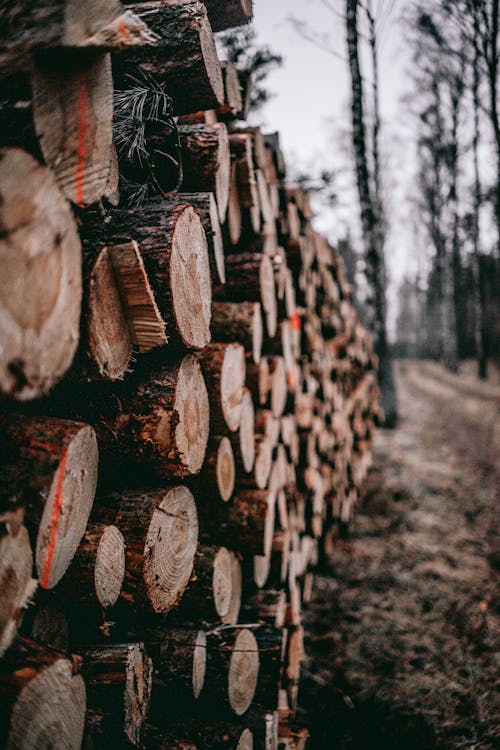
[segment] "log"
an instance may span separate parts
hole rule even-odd
[[[163,478],[185,477],[198,474],[203,464],[209,433],[209,401],[200,365],[192,354],[167,364],[157,366],[152,374],[147,371],[138,374],[127,382],[111,384],[105,389],[84,391],[82,399],[76,404],[72,403],[73,393],[61,394],[58,401],[51,406],[55,409],[76,412],[94,420],[102,455],[112,462],[118,462],[122,473],[126,468],[124,462],[128,461],[135,472],[140,465]]]
[[[195,502],[191,493],[185,486],[178,486],[168,490],[128,491],[111,494],[99,499],[93,516],[97,522],[116,525],[125,539],[125,576],[120,596],[120,601],[138,610],[165,614],[177,605],[191,577],[198,539],[198,522]]]
[[[222,121],[226,119],[231,120],[237,118],[243,107],[243,104],[240,84],[236,67],[231,61],[222,61],[221,64],[223,76],[224,88],[224,101],[217,111],[218,118]]]
[[[206,235],[210,255],[211,275],[213,284],[220,283],[225,283],[225,268],[223,239],[218,212],[217,203],[213,193],[193,192],[195,193],[179,193],[179,199],[193,206],[200,217]]]
[[[252,396],[248,388],[244,388],[243,391],[240,426],[237,434],[231,435],[237,470],[240,466],[246,474],[251,472],[254,466],[255,458],[255,437],[254,426],[255,414]]]
[[[270,391],[270,385],[269,366],[267,358],[261,358],[258,365],[251,361],[247,363],[247,384],[253,396],[256,407],[260,409],[267,404]]]
[[[216,434],[228,429],[233,432],[238,429],[241,421],[243,390],[245,379],[245,360],[243,347],[238,343],[223,344],[215,343],[208,346],[196,355],[201,364],[211,401],[211,431]]]
[[[57,594],[63,597],[68,605],[79,604],[92,607],[97,604],[104,608],[111,607],[117,602],[123,583],[125,572],[125,541],[117,526],[90,522],[70,565],[58,586],[56,590]]]
[[[46,165],[51,168],[64,195],[78,206],[85,207],[97,202],[103,197],[110,173],[112,149],[113,89],[111,66],[111,56],[107,54],[86,53],[78,55],[66,52],[38,55],[32,72],[33,118],[35,130]]]
[[[101,243],[108,245],[119,245],[135,240],[138,245],[160,314],[165,322],[170,347],[200,349],[210,342],[211,284],[207,242],[201,219],[193,207],[177,201],[157,201],[144,204],[138,212],[134,209],[110,211],[105,222],[88,219],[82,231],[85,247],[95,248]]]
[[[7,750],[32,750],[36,748],[51,747],[55,750],[80,750],[83,736],[86,703],[85,688],[82,676],[75,674],[74,664],[62,654],[28,639],[18,638],[14,644],[5,654],[0,663],[0,741]]]
[[[207,0],[206,5],[209,18],[212,28],[215,32],[224,30],[229,28],[243,25],[250,22],[253,16],[253,4],[252,0],[225,0],[221,3],[220,0]]]
[[[204,630],[167,628],[162,627],[152,634],[146,631],[148,651],[152,655],[154,663],[154,686],[152,712],[153,718],[158,713],[159,724],[166,714],[175,715],[181,704],[191,706],[199,698],[205,684],[207,640]]]
[[[210,748],[210,750],[254,750],[253,734],[245,725],[245,718],[242,725],[229,721],[224,721],[203,716],[203,719],[176,720],[168,722],[168,728],[148,727],[145,750],[203,750],[203,748]]]
[[[203,531],[209,530],[210,534],[215,538],[224,539],[226,544],[246,554],[266,554],[270,549],[272,542],[274,526],[275,500],[274,493],[264,490],[240,488],[236,493],[231,502],[210,519],[203,517]]]
[[[146,653],[142,642],[96,647],[81,648],[78,653],[82,658],[82,673],[87,690],[88,720],[90,724],[98,723],[100,733],[108,740],[118,742],[128,739],[134,746],[139,746],[141,742],[143,724],[148,711],[152,684],[152,661]]]
[[[207,623],[221,622],[232,625],[237,622],[241,602],[242,584],[241,566],[236,555],[225,547],[201,544],[198,548],[195,558],[193,574],[176,612],[172,613],[175,620],[181,622],[197,622],[201,620]]]
[[[150,50],[127,51],[116,56],[115,75],[118,82],[130,71],[135,69],[147,76],[153,76],[164,86],[173,100],[174,114],[179,115],[215,108],[224,103],[224,86],[212,32],[204,4],[195,0],[178,0],[174,3],[166,5],[162,2],[134,3],[130,6],[157,37],[153,55]]]
[[[44,395],[62,376],[70,366],[77,346],[81,299],[81,248],[74,220],[51,172],[37,163],[31,156],[18,149],[1,149],[0,154],[0,225],[2,229],[0,240],[0,348],[2,352],[0,367],[0,392],[20,402]]]
[[[0,512],[0,589],[2,593],[0,600],[0,658],[4,654],[14,639],[24,612],[31,600],[36,590],[36,581],[32,578],[33,556],[28,533],[23,523],[24,511],[21,507],[12,511]]]
[[[237,166],[236,162],[232,161],[231,168],[230,184],[226,222],[223,229],[226,243],[229,245],[237,245],[240,239],[242,231],[242,211],[240,203],[237,178]]]
[[[270,391],[270,405],[271,411],[274,417],[278,418],[282,416],[285,407],[287,396],[287,381],[285,367],[283,358],[278,356],[269,359],[269,369],[271,386]]]
[[[213,302],[212,307],[211,332],[214,341],[228,343],[234,341],[240,343],[251,356],[255,365],[260,362],[262,348],[263,334],[261,307],[260,302],[242,302],[238,303],[228,302]]]
[[[271,259],[266,255],[259,253],[240,253],[226,257],[226,283],[224,287],[217,286],[214,290],[214,296],[216,300],[261,302],[265,317],[268,334],[272,337],[276,333],[277,319],[277,307],[273,267]]]
[[[230,161],[229,140],[226,126],[222,122],[211,125],[207,124],[189,125],[180,126],[178,131],[181,146],[183,177],[181,189],[185,192],[207,191],[215,195],[220,221],[224,222],[226,215],[229,196],[230,180]]]
[[[286,597],[286,591],[283,589],[274,589],[269,588],[259,590],[253,594],[245,598],[242,609],[242,617],[252,622],[257,621],[270,624],[279,629],[283,628],[285,624],[287,604]]]
[[[28,0],[15,0],[4,5],[0,12],[0,71],[11,74],[13,69],[27,67],[33,52],[50,48],[69,47],[83,49],[93,48],[98,50],[138,46],[154,43],[154,37],[144,23],[130,11],[124,11],[118,0],[98,0],[97,2],[81,4],[72,0],[46,0],[41,8],[34,5]]]
[[[210,695],[203,696],[211,704],[215,702],[218,711],[225,708],[240,716],[244,714],[250,706],[254,697],[258,679],[259,669],[259,654],[257,641],[251,630],[239,627],[234,629],[213,631],[207,638],[207,683],[210,687]]]
[[[271,625],[263,625],[253,630],[259,649],[260,666],[258,683],[255,696],[255,702],[275,711],[278,707],[278,694],[280,686],[288,632],[284,629],[277,629]]]
[[[267,438],[272,449],[277,445],[280,435],[281,425],[280,420],[274,416],[271,410],[267,409],[259,409],[256,411],[255,426],[256,435],[261,435]],[[267,364],[267,360],[264,360]]]
[[[13,497],[26,507],[26,522],[33,540],[37,573],[42,588],[51,588],[58,583],[70,563],[84,533],[93,502],[97,483],[98,450],[94,430],[88,425],[67,420],[11,414],[0,417],[0,451],[3,461],[16,469],[15,473],[11,473],[12,483],[3,483],[2,492],[4,497]]]
[[[134,345],[142,353],[167,343],[164,323],[155,300],[137,243],[133,240],[122,244],[105,247],[100,250],[92,266],[88,281],[85,285],[83,334],[79,353],[74,368],[77,377],[87,380],[101,379],[114,381],[122,379],[130,365]]]
[[[235,466],[234,455],[230,439],[226,436],[215,436],[209,439],[204,463],[200,476],[200,487],[209,498],[213,495],[219,496],[224,502],[229,501],[234,491],[235,477]]]

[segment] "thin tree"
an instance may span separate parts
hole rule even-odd
[[[360,5],[359,0],[346,0],[345,13],[348,55],[352,97],[351,109],[352,123],[352,139],[355,161],[357,187],[360,205],[362,230],[365,252],[366,277],[370,291],[370,327],[374,335],[375,349],[379,358],[379,379],[386,422],[386,426],[394,426],[397,421],[397,402],[392,359],[386,330],[386,274],[383,243],[382,218],[373,179],[368,165],[366,128],[364,114],[363,91],[363,81],[360,68],[358,46],[358,9]]]

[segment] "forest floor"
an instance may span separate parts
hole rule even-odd
[[[316,576],[314,598],[304,614],[306,658],[299,697],[300,719],[310,730],[309,750],[434,750],[488,750],[500,747],[500,613],[499,582],[500,560],[500,387],[496,378],[487,384],[476,382],[469,371],[454,377],[433,363],[408,361],[397,364],[401,420],[396,430],[377,432],[374,467],[370,474],[366,498],[356,516],[347,539],[337,541],[333,555]]]

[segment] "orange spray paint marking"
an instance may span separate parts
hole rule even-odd
[[[118,28],[118,33],[124,45],[128,44],[130,37],[130,33],[128,28],[123,20],[118,20],[117,24]]]
[[[59,521],[63,499],[62,490],[65,474],[65,470],[68,451],[66,450],[61,460],[58,471],[58,478],[56,491],[56,495],[52,510],[52,514],[50,528],[50,535],[46,560],[40,582],[41,588],[48,588],[52,562],[54,554]]]
[[[76,179],[76,202],[78,206],[83,207],[84,203],[84,179],[86,163],[86,123],[87,109],[88,87],[88,72],[84,70],[79,90],[79,116],[78,139],[78,155]]]
[[[301,320],[300,316],[298,312],[294,312],[289,318],[289,323],[292,329],[292,330],[299,331],[301,330]]]

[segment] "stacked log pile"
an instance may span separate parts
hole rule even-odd
[[[252,0],[141,2],[50,0],[34,4],[19,0],[0,4],[0,404],[0,743],[7,748],[239,748],[304,748],[308,734],[294,723],[303,650],[301,610],[311,598],[316,563],[349,521],[364,489],[378,407],[375,360],[369,337],[357,319],[341,258],[312,227],[308,196],[288,182],[278,136],[242,124],[246,98],[233,65],[218,60],[212,32],[250,21]]]

